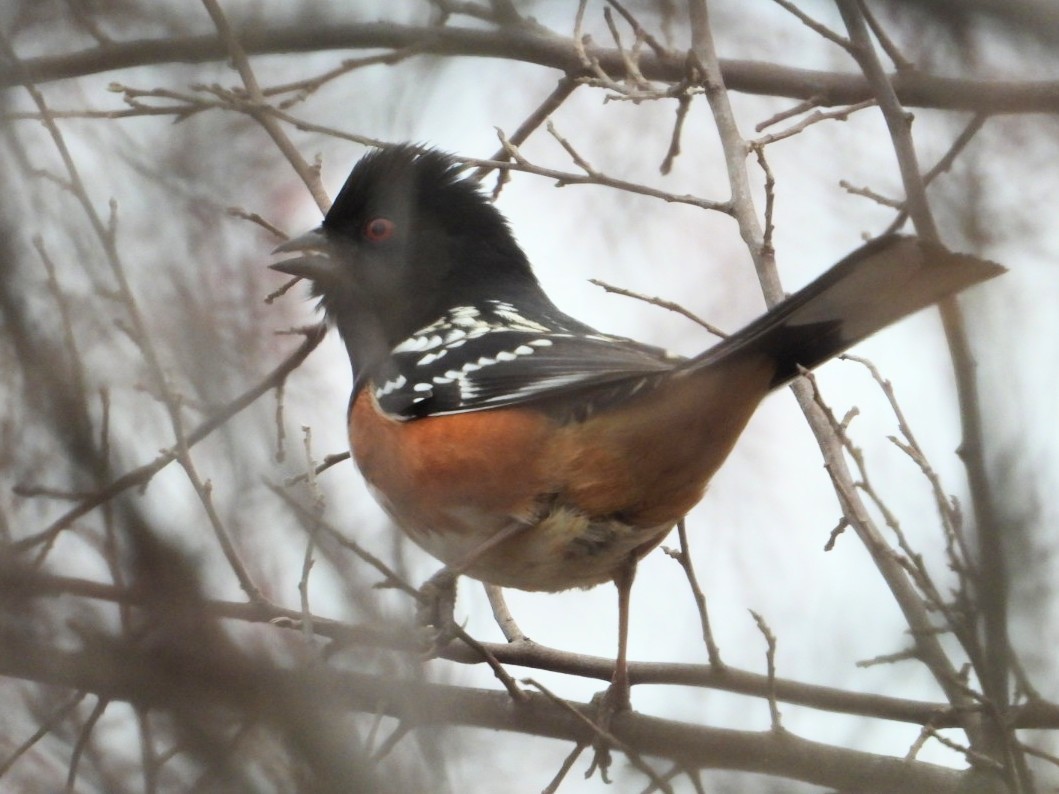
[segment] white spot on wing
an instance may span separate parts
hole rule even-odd
[[[416,363],[417,366],[428,366],[442,357],[448,352],[448,348],[443,347],[435,351],[428,353],[420,358]]]
[[[398,353],[405,353],[426,351],[438,347],[442,344],[442,339],[440,335],[429,333],[425,333],[421,331],[406,339],[395,347],[393,352]]]
[[[399,375],[397,378],[389,380],[375,390],[375,398],[379,399],[388,395],[402,388],[407,384],[407,378],[403,375]]]
[[[392,353],[398,357],[397,369],[405,375],[396,375],[376,390],[377,396],[383,397],[403,389],[413,405],[435,396],[435,387],[454,386],[458,393],[456,410],[475,405],[503,404],[583,380],[585,374],[577,372],[547,374],[530,369],[522,370],[516,362],[521,358],[530,357],[563,341],[583,336],[564,327],[558,320],[536,320],[524,315],[514,303],[501,300],[489,300],[480,305],[455,307],[396,346]],[[482,394],[484,385],[475,373],[493,367],[504,376],[510,390],[502,394]],[[608,341],[614,338],[601,334],[586,334],[587,338]],[[464,355],[449,352],[465,346]],[[633,387],[634,393],[644,387],[642,382]],[[488,336],[488,342],[473,342]],[[443,359],[445,364],[444,371],[438,362]]]
[[[551,330],[547,326],[525,317],[510,303],[503,301],[496,300],[489,302],[493,305],[496,316],[503,321],[502,327],[514,330],[547,333]]]

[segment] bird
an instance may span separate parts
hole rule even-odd
[[[899,319],[1004,271],[1000,265],[911,236],[885,235],[867,243],[755,320],[696,356],[683,358],[651,345],[597,330],[560,310],[546,294],[504,216],[453,156],[435,149],[403,143],[371,151],[356,163],[319,227],[276,247],[275,253],[296,255],[271,265],[274,270],[308,280],[323,312],[343,340],[354,375],[347,415],[351,454],[377,502],[412,540],[445,565],[441,573],[466,575],[493,586],[554,592],[612,582],[618,586],[619,634],[615,668],[607,696],[612,712],[630,708],[627,650],[629,600],[636,564],[699,502],[763,397]]]

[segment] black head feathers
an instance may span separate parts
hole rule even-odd
[[[460,177],[464,167],[448,154],[433,149],[412,144],[402,145],[376,150],[363,157],[353,168],[323,222],[324,229],[331,231],[347,231],[349,226],[376,214],[397,212],[402,215],[424,216],[440,224],[451,233],[471,233],[485,237],[511,235],[504,217],[482,193],[474,180]]]
[[[276,251],[303,254],[272,266],[279,271],[310,279],[326,313],[337,324],[356,364],[369,366],[411,334],[458,307],[474,307],[495,299],[553,311],[505,220],[472,179],[462,175],[464,167],[451,156],[434,150],[407,144],[370,152],[355,165],[320,227],[279,247]]]

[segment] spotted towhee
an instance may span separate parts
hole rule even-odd
[[[619,709],[629,702],[624,658],[628,594],[636,561],[657,545],[699,499],[763,397],[865,337],[923,307],[1004,271],[1000,266],[909,237],[887,236],[870,242],[740,331],[690,360],[629,339],[600,332],[560,311],[544,293],[503,217],[450,157],[435,151],[400,145],[370,153],[356,165],[320,227],[275,249],[303,255],[272,266],[281,272],[307,278],[346,345],[355,377],[347,424],[353,457],[380,503],[405,533],[452,570],[497,585],[535,591],[556,591],[614,580],[619,588],[622,620],[613,696]]]

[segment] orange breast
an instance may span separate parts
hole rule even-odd
[[[486,581],[532,590],[590,586],[611,577],[629,554],[651,546],[701,498],[711,476],[721,465],[767,389],[775,367],[764,358],[732,362],[729,366],[674,377],[657,389],[593,415],[586,421],[561,424],[529,405],[397,422],[381,415],[369,389],[361,392],[350,412],[350,439],[355,461],[394,520],[430,553],[452,566],[474,558],[467,572]],[[476,550],[499,532],[523,527],[490,550],[476,555]]]
[[[554,431],[554,422],[539,412],[505,408],[396,422],[380,414],[374,398],[366,388],[357,398],[351,410],[349,427],[351,448],[358,467],[400,523],[436,530],[448,526],[451,531],[489,532],[493,527],[458,527],[451,516],[463,512],[471,514],[530,517],[537,497],[555,487],[544,463],[546,449]]]

